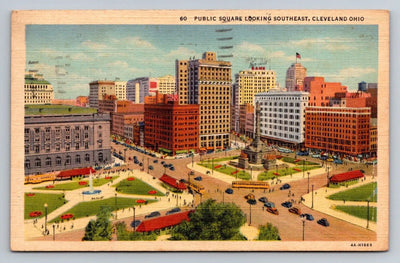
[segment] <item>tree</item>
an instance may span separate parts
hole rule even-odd
[[[267,223],[267,225],[264,225],[260,227],[259,236],[258,240],[280,240],[279,232],[277,227],[273,226],[271,223]]]
[[[190,214],[190,221],[182,223],[173,229],[171,240],[245,240],[246,238],[240,234],[239,227],[245,223],[245,217],[243,213],[237,205],[232,203],[218,203],[214,200],[209,199],[201,204],[199,206],[194,213]]]
[[[82,240],[85,241],[104,241],[111,240],[112,232],[112,225],[109,219],[112,216],[110,207],[101,207],[96,220],[91,220],[88,224],[85,229],[85,234]]]

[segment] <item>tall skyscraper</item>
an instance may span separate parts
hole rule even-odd
[[[114,81],[100,80],[96,80],[98,81],[94,81],[89,84],[90,88],[89,99],[89,103],[90,107],[92,107],[98,109],[99,104],[99,100],[102,100],[104,95],[115,95],[115,83]]]
[[[158,80],[158,92],[162,94],[175,94],[176,92],[176,82],[174,77],[170,75],[168,75],[161,77],[157,78]]]
[[[54,98],[54,93],[53,86],[46,80],[45,80],[41,74],[35,74],[35,72],[30,71],[25,74],[24,97],[24,104],[42,104],[51,103]]]
[[[136,103],[144,103],[144,98],[145,96],[154,95],[157,90],[158,82],[159,81],[155,78],[145,77],[142,77],[131,80],[130,79],[127,83],[126,88],[127,99]]]
[[[287,91],[301,91],[304,89],[302,88],[304,79],[307,75],[307,69],[299,63],[293,63],[288,69],[286,75],[286,87]]]
[[[231,75],[231,63],[226,61],[217,61],[215,52],[204,52],[202,59],[180,60],[176,60],[176,80],[178,92],[179,104],[200,104],[200,117],[199,140],[201,150],[210,150],[226,148],[230,146],[230,141],[229,137],[230,129],[230,118],[231,86],[232,82]]]

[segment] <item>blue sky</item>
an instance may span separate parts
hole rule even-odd
[[[326,25],[320,26],[280,25],[114,25],[27,25],[26,30],[26,69],[37,69],[55,87],[55,97],[66,99],[89,94],[89,82],[99,79],[113,80],[118,76],[122,81],[146,76],[159,77],[168,74],[175,76],[175,59],[199,58],[204,51],[214,51],[220,55],[233,54],[233,58],[224,58],[232,63],[232,74],[249,68],[248,58],[253,57],[270,59],[266,67],[276,71],[277,79],[281,86],[285,85],[286,70],[295,60],[295,52],[301,53],[302,59],[298,61],[306,67],[308,76],[323,76],[329,82],[340,82],[355,91],[359,81],[377,82],[378,70],[378,27],[373,25]],[[232,31],[217,33],[216,29],[228,28]],[[231,40],[220,41],[216,38],[232,37]],[[220,49],[221,46],[233,46],[233,49]],[[29,64],[29,61],[39,61],[39,64]]]

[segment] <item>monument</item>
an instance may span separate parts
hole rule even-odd
[[[251,165],[253,170],[260,170],[264,168],[263,165],[265,162],[265,160],[269,160],[267,166],[270,167],[275,164],[275,159],[270,157],[268,158],[265,157],[274,155],[274,152],[272,148],[267,146],[260,138],[260,110],[261,112],[259,101],[256,104],[256,120],[255,126],[256,128],[253,140],[250,145],[246,146],[242,151],[238,163],[238,167],[245,169],[248,169]],[[274,164],[271,163],[271,161],[274,162]]]
[[[88,191],[83,191],[82,194],[86,195],[90,195],[97,194],[101,193],[101,190],[94,190],[93,187],[93,179],[92,174],[90,171],[89,182],[89,186],[90,190]]]

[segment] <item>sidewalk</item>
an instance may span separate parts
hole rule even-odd
[[[130,170],[132,171],[118,172],[113,176],[118,176],[120,177],[109,184],[105,184],[99,187],[95,187],[95,190],[101,190],[102,192],[96,195],[83,195],[82,192],[88,189],[84,188],[69,191],[65,191],[65,198],[68,202],[64,205],[53,211],[47,215],[48,222],[58,217],[79,203],[84,202],[97,201],[90,198],[95,197],[99,197],[105,199],[115,197],[115,188],[110,185],[114,185],[127,178],[133,176],[141,180],[150,185],[159,191],[165,194],[167,190],[161,186],[161,182],[157,179],[152,179],[154,177],[138,170]],[[162,210],[179,206],[191,204],[193,200],[193,196],[185,192],[178,195],[174,199],[171,195],[160,197],[161,196],[138,195],[122,194],[118,193],[117,196],[119,197],[151,199],[157,199],[157,202],[141,206],[136,206],[135,214],[138,216],[150,213],[154,211]],[[89,217],[81,218],[60,223],[56,227],[56,234],[67,231],[70,231],[78,229],[84,229],[90,220],[96,219],[96,216],[91,216]],[[25,237],[27,240],[31,238],[43,236],[45,219],[43,217],[34,224],[34,219],[28,219],[24,221],[25,226]],[[115,213],[118,219],[133,217],[133,209],[129,208],[121,209]],[[25,185],[25,192],[58,193],[64,193],[64,191],[42,190],[35,190],[31,188],[39,187],[42,185]],[[53,232],[53,226],[49,224],[47,227],[51,235]],[[108,175],[102,174],[103,177]],[[50,183],[42,183],[46,185]]]
[[[365,228],[367,225],[367,220],[353,216],[338,210],[332,208],[337,205],[354,206],[367,206],[367,202],[358,202],[348,201],[344,202],[339,200],[331,200],[326,197],[336,193],[358,187],[372,182],[376,182],[376,176],[373,180],[371,176],[366,176],[366,180],[350,186],[347,188],[343,186],[339,188],[328,188],[324,187],[314,191],[313,209],[318,211],[351,223]],[[304,199],[303,204],[311,208],[312,204],[312,194],[311,192],[303,196]],[[369,229],[376,232],[376,223],[372,221],[369,221]],[[369,202],[370,207],[376,207],[376,203]]]

